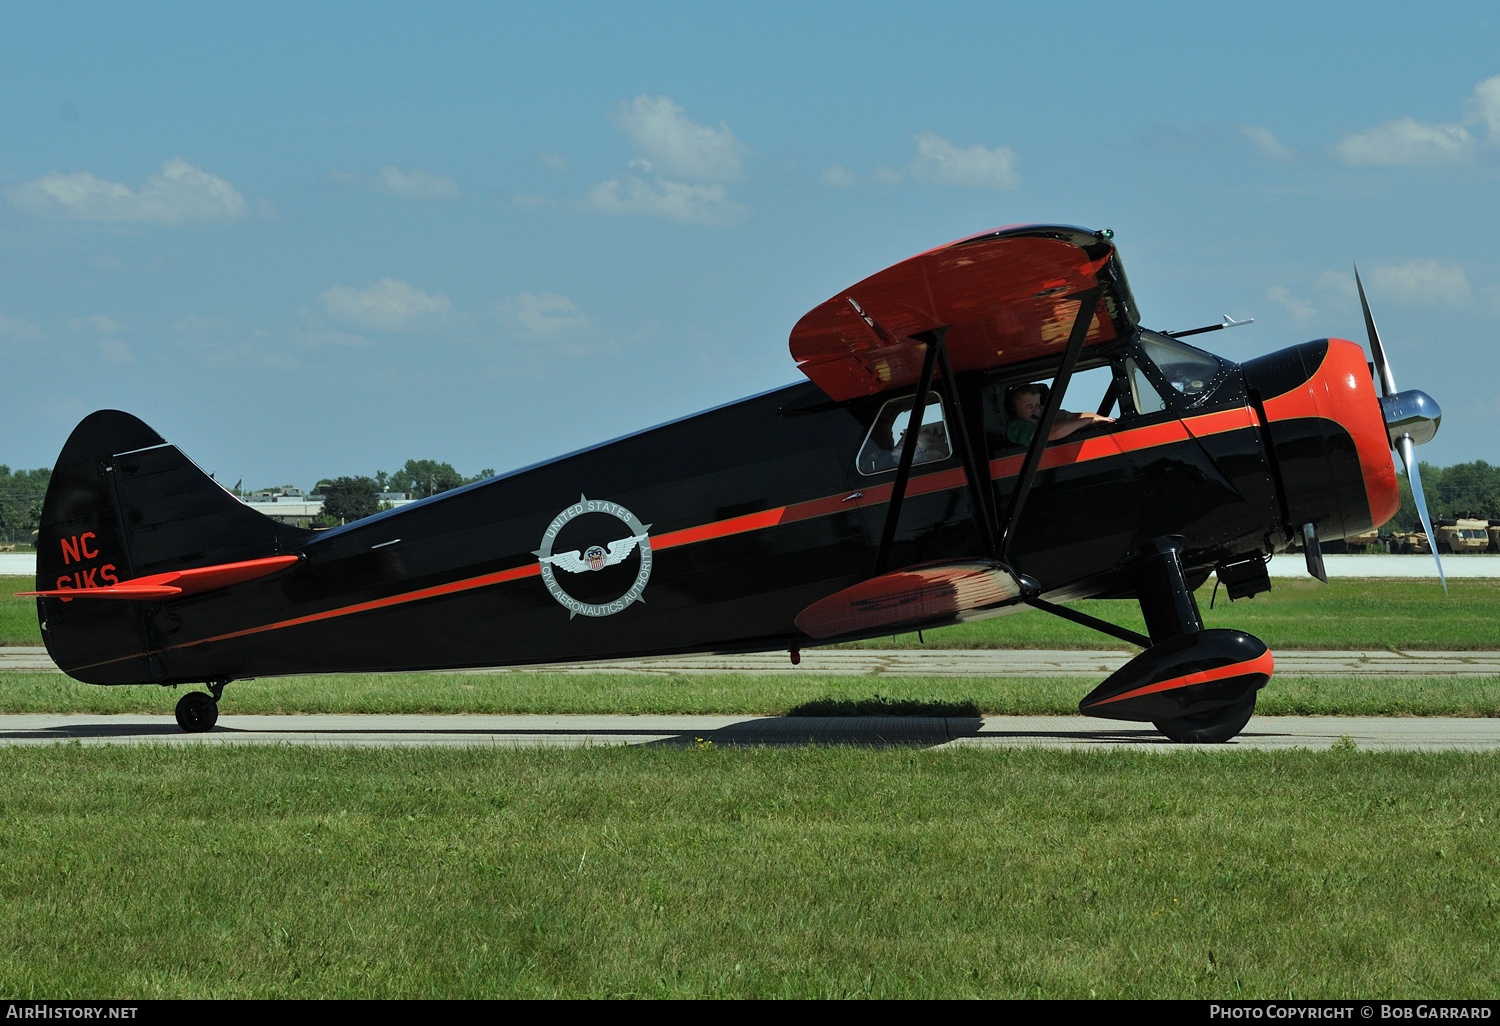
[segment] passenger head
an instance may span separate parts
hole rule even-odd
[[[1007,393],[1005,403],[1007,415],[1012,419],[1035,424],[1040,421],[1043,404],[1039,387],[1033,384],[1028,383],[1012,387]]]

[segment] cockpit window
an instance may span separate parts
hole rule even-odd
[[[1129,380],[1132,400],[1135,411],[1142,415],[1155,413],[1165,409],[1165,402],[1132,356],[1125,360],[1126,369]]]
[[[857,457],[857,469],[861,474],[868,475],[894,470],[898,465],[915,397],[909,396],[891,400],[883,406],[864,442]],[[949,458],[951,451],[941,400],[934,396],[929,399],[924,409],[912,466]]]
[[[1223,368],[1219,360],[1211,355],[1160,333],[1147,330],[1141,332],[1139,344],[1143,353],[1155,367],[1166,386],[1187,400],[1188,405],[1206,397],[1218,383]],[[1138,402],[1137,408],[1140,413],[1153,412]],[[1133,372],[1131,377],[1133,388],[1137,376]]]

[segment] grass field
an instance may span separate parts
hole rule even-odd
[[[1196,596],[1207,627],[1233,627],[1262,638],[1272,649],[1417,650],[1500,650],[1500,579],[1461,579],[1449,581],[1446,597],[1439,582],[1422,579],[1333,579],[1326,585],[1310,578],[1273,581],[1273,591],[1231,604],[1221,591],[1211,610],[1212,582],[1200,589]],[[1053,648],[1108,649],[1122,647],[1118,641],[1050,615],[1031,611],[925,632],[921,639],[911,634],[859,643],[858,648]],[[1146,628],[1135,601],[1084,601],[1075,608],[1142,633]]]
[[[867,997],[1500,997],[1500,760],[1493,756],[1333,752],[1150,754],[829,749],[333,750],[298,748],[62,747],[0,750],[0,991],[11,997],[534,997],[567,996]]]
[[[220,711],[225,715],[297,713],[457,714],[461,713],[588,714],[854,714],[877,711],[905,714],[1070,715],[1097,681],[1078,677],[873,678],[845,676],[696,674],[676,676],[510,673],[488,674],[392,674],[278,678],[238,682],[225,689]],[[1261,694],[1256,710],[1259,715],[1417,715],[1500,716],[1500,677],[1292,677],[1277,675]],[[57,673],[0,673],[0,713],[170,713],[182,690],[147,687],[100,687],[79,683]]]
[[[1271,592],[1232,604],[1222,596],[1210,610],[1211,583],[1197,595],[1207,627],[1237,627],[1261,638],[1274,649],[1360,649],[1500,650],[1500,580],[1464,579],[1450,581],[1447,597],[1436,581],[1404,579],[1392,580],[1336,579],[1326,585],[1310,580],[1277,580]],[[974,623],[925,632],[920,641],[915,633],[861,643],[860,647],[1017,648],[1119,649],[1121,642],[1063,620],[1033,610]],[[34,600],[14,598],[13,592],[32,589],[30,578],[0,578],[0,645],[41,645]],[[1085,601],[1077,608],[1138,631],[1145,631],[1137,604],[1129,601]]]

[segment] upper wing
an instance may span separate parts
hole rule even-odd
[[[1092,346],[1128,334],[1139,319],[1123,272],[1108,233],[1061,226],[1015,226],[960,240],[908,259],[845,289],[804,316],[791,332],[790,349],[801,370],[836,401],[915,385],[923,362],[924,346],[910,336],[947,326],[946,347],[955,373],[1061,355],[1079,309],[1073,295],[1101,284],[1105,287],[1085,344]]]

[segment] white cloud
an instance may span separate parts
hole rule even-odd
[[[112,335],[106,335],[98,341],[97,345],[104,362],[120,365],[135,363],[135,357],[128,344],[121,339]]]
[[[566,173],[570,171],[572,166],[570,159],[564,155],[549,151],[543,151],[538,154],[538,161],[547,169],[560,173]]]
[[[1472,120],[1485,124],[1491,139],[1500,139],[1500,74],[1480,82],[1476,87],[1471,102]]]
[[[82,318],[75,318],[70,321],[70,327],[77,329],[87,329],[105,335],[118,333],[124,329],[124,325],[120,322],[101,314],[97,314]]]
[[[1343,299],[1352,300],[1357,299],[1357,287],[1353,275],[1329,270],[1322,273],[1315,283],[1318,288],[1331,293]]]
[[[1428,165],[1458,163],[1470,158],[1475,138],[1460,124],[1429,124],[1408,117],[1383,123],[1363,132],[1347,136],[1335,149],[1336,155],[1346,163],[1354,165]]]
[[[137,189],[83,172],[63,175],[55,170],[35,180],[6,189],[11,204],[28,213],[45,216],[61,216],[83,221],[152,223],[178,225],[190,222],[229,222],[244,216],[248,210],[245,198],[227,181],[177,157],[167,161]]]
[[[737,178],[742,172],[742,145],[723,121],[717,129],[691,121],[682,107],[666,96],[648,96],[643,94],[628,103],[622,102],[615,120],[629,137],[639,153],[660,168],[663,173],[693,180],[722,181]]]
[[[899,169],[881,165],[873,169],[871,176],[874,181],[880,184],[899,184],[905,180],[905,174]]]
[[[346,286],[334,286],[322,293],[320,299],[324,308],[331,316],[369,330],[384,331],[400,331],[428,318],[447,314],[451,305],[447,297],[441,294],[431,295],[403,281],[385,278],[361,290]]]
[[[1266,299],[1284,307],[1298,325],[1304,325],[1310,323],[1317,315],[1317,311],[1309,301],[1292,296],[1290,292],[1286,287],[1277,285],[1268,288],[1265,293]]]
[[[418,167],[403,170],[389,164],[371,177],[337,169],[327,172],[328,179],[345,184],[361,185],[395,197],[417,201],[436,201],[462,198],[463,190],[456,181]]]
[[[41,331],[37,326],[25,321],[0,314],[0,339],[17,341],[41,337]]]
[[[1491,143],[1500,142],[1500,74],[1477,83],[1469,102],[1469,112],[1462,123],[1429,123],[1409,117],[1384,122],[1366,131],[1348,136],[1335,147],[1334,153],[1346,163],[1360,165],[1429,165],[1458,163],[1471,159],[1478,148],[1478,142],[1466,125],[1484,125]]]
[[[839,163],[835,163],[821,170],[819,178],[822,185],[839,188],[849,187],[858,184],[859,176]]]
[[[1022,179],[1016,172],[1016,155],[1008,146],[989,149],[977,143],[963,150],[930,131],[913,136],[917,143],[917,153],[911,164],[911,175],[916,181],[972,188],[1006,190],[1016,188]]]
[[[294,370],[303,366],[301,361],[276,350],[270,333],[264,329],[246,329],[222,319],[188,315],[176,320],[174,327],[178,334],[177,347],[196,363],[219,369],[259,369]]]
[[[545,339],[574,334],[592,328],[592,321],[567,297],[551,293],[523,293],[499,305],[501,312],[524,333],[534,338]]]
[[[595,185],[585,196],[585,203],[594,209],[608,214],[658,217],[684,224],[731,225],[743,222],[748,215],[748,208],[728,198],[721,185],[694,185],[658,179],[650,183],[635,177],[628,177],[623,180],[613,179]]]
[[[1403,302],[1452,307],[1463,307],[1470,301],[1472,290],[1463,268],[1459,264],[1445,267],[1430,259],[1425,261],[1412,261],[1400,266],[1378,266],[1371,275],[1371,290]]]
[[[378,188],[387,194],[407,199],[423,201],[457,199],[463,195],[461,187],[453,180],[418,167],[414,167],[404,171],[393,166],[386,166],[379,171],[376,179]]]
[[[1269,128],[1262,126],[1241,125],[1238,129],[1241,135],[1251,142],[1263,157],[1280,162],[1294,162],[1297,158],[1296,151],[1284,145]]]

